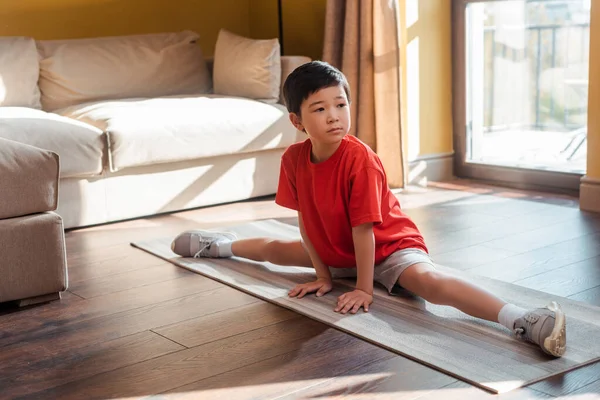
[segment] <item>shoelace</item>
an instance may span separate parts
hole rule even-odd
[[[533,330],[533,324],[528,318],[524,318],[524,325],[523,327],[515,328],[514,331],[515,335],[520,339],[524,338],[530,341],[532,341],[532,339],[529,333]]]
[[[196,258],[197,258],[208,255],[207,251],[208,251],[212,242],[212,240],[203,239],[205,240],[201,240],[202,247],[195,253],[193,257]]]

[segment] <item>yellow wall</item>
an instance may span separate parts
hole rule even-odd
[[[321,59],[324,31],[326,0],[284,0],[282,8],[284,53],[288,55],[305,55],[313,59]],[[270,38],[278,36],[277,1],[273,0],[250,0],[250,33],[253,38]]]
[[[587,167],[587,176],[593,178],[600,179],[600,158],[598,155],[600,151],[600,76],[597,74],[600,69],[600,4],[593,0],[591,10],[590,43],[589,88],[588,111],[588,134]]]
[[[225,28],[242,35],[250,35],[250,0],[59,0],[0,0],[0,36],[18,35],[31,36],[37,39],[58,39],[162,32],[189,29],[198,32],[201,36],[199,42],[206,55],[212,55],[219,28]]]
[[[418,0],[418,2],[412,1],[401,2],[401,10],[406,19],[406,48],[405,52],[406,60],[406,115],[409,155],[409,160],[424,155],[446,153],[453,151],[452,122],[452,63],[451,40],[451,2],[447,0]]]
[[[250,0],[250,12],[249,17],[250,35],[255,38],[260,39],[268,39],[278,37],[278,24],[277,1],[271,0]]]
[[[241,35],[257,38],[273,38],[278,36],[277,1],[272,0],[68,0],[0,0],[0,36],[21,35],[43,40],[162,32],[192,29],[201,35],[200,44],[207,55],[212,55],[218,32],[223,27]],[[326,0],[284,0],[283,6],[285,53],[306,55],[314,59],[321,59]]]

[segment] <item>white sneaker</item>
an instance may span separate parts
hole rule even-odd
[[[217,243],[237,240],[237,236],[235,234],[227,232],[220,232],[197,230],[190,230],[180,234],[172,241],[171,248],[173,252],[183,257],[195,257],[193,258],[206,257],[215,258],[220,257],[218,247],[218,246],[213,245]]]

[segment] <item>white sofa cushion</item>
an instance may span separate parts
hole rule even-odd
[[[278,102],[280,93],[281,81],[281,69],[280,48],[278,39],[258,40],[243,37],[222,29],[219,33],[215,48],[213,71],[214,94],[244,97],[274,103]]]
[[[40,55],[40,77],[41,101],[45,110],[53,110],[92,101],[138,97],[157,97],[178,94],[197,94],[210,92],[212,84],[209,72],[200,47],[196,42],[198,34],[188,31],[175,33],[153,34],[37,42]]]
[[[102,162],[106,147],[103,132],[98,128],[61,116],[30,108],[16,107],[0,107],[0,137],[30,145],[57,153],[60,159],[60,178],[95,176],[103,171]]]
[[[285,108],[279,104],[268,104],[250,99],[227,97],[215,95],[186,97],[171,97],[151,99],[134,99],[92,103],[71,107],[56,111],[61,115],[91,124],[106,132],[108,140],[110,168],[113,172],[124,168],[154,164],[174,162],[237,153],[244,153],[269,149],[284,148],[296,141],[296,130],[290,122]]]
[[[38,55],[34,39],[25,37],[4,37],[0,39],[0,107],[12,106],[38,108],[37,109],[41,108],[40,99],[40,93],[38,85],[39,71],[39,64]]]

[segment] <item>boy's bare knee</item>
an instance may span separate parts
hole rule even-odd
[[[269,240],[265,245],[263,250],[265,259],[270,262],[276,264],[284,264],[284,261],[288,258],[286,252],[289,252],[290,248],[288,247],[293,243],[288,241],[274,240]]]
[[[275,240],[268,240],[270,241],[266,242],[263,248],[263,255],[265,259],[265,260],[273,262],[279,253],[278,249],[279,243],[281,241]]]

